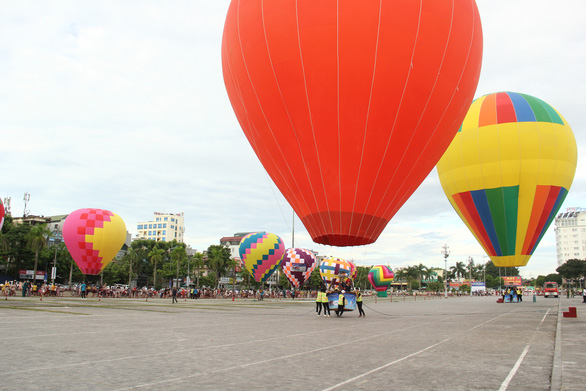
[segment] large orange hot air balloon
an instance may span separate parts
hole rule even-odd
[[[317,243],[340,246],[362,245],[374,242],[390,220],[433,168],[453,138],[473,98],[480,72],[482,49],[481,24],[475,0],[436,1],[328,0],[283,0],[277,1],[233,0],[227,13],[222,44],[223,75],[228,94],[242,129],[264,167]]]

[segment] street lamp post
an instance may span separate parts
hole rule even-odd
[[[447,257],[448,259],[450,253],[449,248],[446,243],[445,245],[444,243],[443,250],[440,252],[443,254],[445,263],[444,275],[445,295],[446,299],[448,297],[448,293],[447,276]]]

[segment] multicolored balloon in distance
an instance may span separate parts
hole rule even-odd
[[[357,275],[357,269],[356,265],[352,262],[351,261],[347,261],[350,266],[350,273],[349,277],[353,280],[355,280]]]
[[[286,277],[295,288],[298,288],[306,282],[317,265],[316,256],[310,251],[305,249],[295,248],[290,248],[286,250],[281,262],[281,267]]]
[[[457,131],[473,98],[480,75],[483,39],[479,13],[474,0],[434,1],[392,1],[232,0],[228,10],[223,33],[222,56],[223,75],[227,92],[238,121],[261,163],[317,243],[336,246],[353,246],[374,243],[391,219],[433,169]]]
[[[0,201],[0,230],[2,229],[5,217],[5,209],[3,204],[1,200]]]
[[[500,92],[483,96],[473,102],[456,136],[436,167],[443,189],[451,204],[497,267],[525,266],[560,208],[572,184],[577,164],[577,147],[573,133],[567,122],[552,106],[537,98],[524,94],[509,92]]]
[[[350,276],[351,268],[350,264],[346,261],[338,258],[331,257],[323,259],[320,265],[320,274],[327,288],[328,287],[334,287],[338,285],[343,275]]]
[[[388,288],[391,284],[394,278],[394,274],[392,270],[387,266],[383,265],[378,265],[373,267],[372,267],[367,276],[369,281],[373,287],[378,293],[378,297],[386,297]]]
[[[285,246],[283,240],[278,236],[274,234],[265,232],[260,232],[256,233],[251,233],[242,238],[239,249],[241,259],[246,268],[257,282],[265,282],[280,265],[283,256],[285,252]]]
[[[83,274],[94,275],[100,274],[121,249],[126,239],[126,227],[124,221],[116,214],[107,210],[88,208],[75,210],[66,217],[63,227],[63,238],[69,252]]]

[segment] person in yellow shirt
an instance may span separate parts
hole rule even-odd
[[[365,314],[362,307],[363,301],[362,295],[360,291],[357,291],[356,296],[356,303],[358,307],[359,313],[359,317],[364,317],[365,315]]]
[[[324,317],[330,317],[330,313],[329,302],[327,295],[326,289],[324,288],[322,288],[320,293],[321,295],[321,304],[323,308],[324,313]]]
[[[318,318],[321,314],[322,304],[322,292],[320,291],[318,291],[316,297],[316,311]],[[325,313],[324,314],[325,316]]]
[[[346,303],[345,292],[346,291],[342,290],[338,297],[338,306],[337,317],[342,317],[343,311],[344,313],[344,308]]]

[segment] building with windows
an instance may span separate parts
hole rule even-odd
[[[557,255],[557,262],[559,267],[570,259],[586,259],[586,208],[575,208],[568,208],[566,212],[559,213],[555,219],[555,231]]]
[[[231,254],[231,258],[235,260],[240,260],[239,248],[240,242],[244,236],[245,236],[251,232],[244,232],[242,233],[236,233],[232,236],[222,237],[220,240],[220,245],[226,247],[230,250]]]
[[[137,236],[139,239],[143,239],[169,242],[175,240],[180,243],[184,243],[184,234],[185,230],[184,223],[184,213],[172,214],[155,212],[152,221],[142,222],[138,222],[137,227]]]

